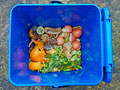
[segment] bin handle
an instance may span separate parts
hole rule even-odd
[[[51,1],[50,4],[64,4],[60,1]]]
[[[54,87],[56,86],[51,86],[52,89],[59,89],[67,87],[70,87],[68,86],[62,86]]]
[[[107,82],[108,83],[112,82],[111,81],[112,75],[113,61],[113,55],[112,40],[112,20],[110,18],[109,9],[106,7],[101,10],[102,16],[103,31],[103,35],[104,45],[104,72],[103,81]]]

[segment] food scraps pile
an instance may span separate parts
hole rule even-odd
[[[80,38],[82,34],[82,28],[79,26],[73,27],[69,25],[67,25],[62,28],[61,27],[57,28],[50,27],[34,26],[30,29],[28,34],[31,40],[29,44],[29,69],[35,71],[41,72],[44,73],[53,72],[62,71],[66,71],[77,70],[82,68],[81,65],[81,45]]]

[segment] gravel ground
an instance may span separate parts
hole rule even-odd
[[[62,88],[61,90],[120,90],[120,56],[120,0],[61,0],[62,2],[67,4],[84,3],[90,3],[98,5],[100,8],[107,7],[110,9],[111,17],[113,21],[112,25],[112,29],[113,49],[114,69],[113,67],[113,69],[112,82],[110,84],[104,83],[106,82],[101,82],[99,85],[95,86],[74,86]],[[13,6],[17,4],[22,4],[26,3],[39,4],[44,3],[46,4],[50,2],[50,0],[0,0],[0,90],[51,90],[51,88],[46,86],[47,87],[43,86],[42,87],[38,86],[24,87],[19,87],[12,85],[8,78],[8,52],[9,34],[9,17],[10,11]]]

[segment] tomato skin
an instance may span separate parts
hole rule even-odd
[[[78,29],[74,29],[72,32],[72,35],[77,38],[79,38],[82,34],[82,30],[80,28],[76,28]]]
[[[65,39],[63,37],[59,36],[57,39],[57,45],[63,45],[65,43]]]
[[[76,50],[80,50],[81,49],[81,45],[80,41],[76,41],[78,40],[74,41],[72,44],[72,47]]]
[[[72,66],[71,70],[75,70],[74,66],[73,68]]]
[[[70,68],[70,66],[66,66],[66,68]]]
[[[72,26],[68,25],[67,24],[64,28],[64,31],[67,32],[72,32],[72,28],[73,30]]]

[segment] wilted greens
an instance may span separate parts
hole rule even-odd
[[[64,71],[77,70],[82,68],[81,65],[81,60],[80,55],[81,57],[81,51],[72,50],[74,51],[72,51],[72,55],[70,59],[68,60],[67,56],[63,53],[62,52],[62,46],[57,46],[59,47],[55,48],[58,52],[58,54],[47,55],[46,58],[49,59],[50,59],[50,61],[46,63],[45,64],[39,71],[43,73],[52,72],[54,72],[54,70],[60,71]]]

